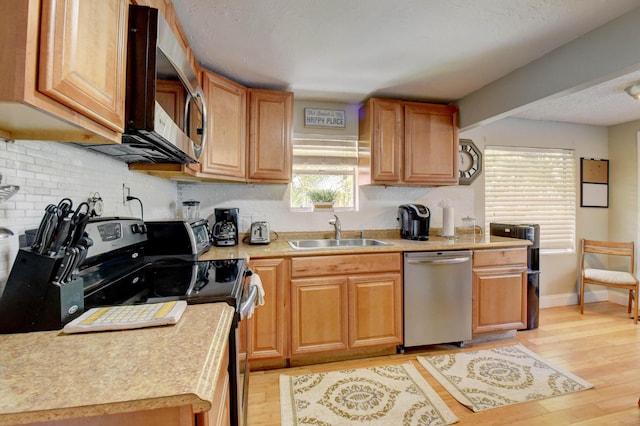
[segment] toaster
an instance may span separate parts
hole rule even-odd
[[[250,229],[250,235],[249,244],[270,244],[270,230],[268,222],[264,221],[260,221],[258,222],[252,222]]]

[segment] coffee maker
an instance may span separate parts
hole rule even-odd
[[[429,240],[430,220],[430,212],[428,208],[420,204],[405,204],[398,207],[398,219],[400,222],[400,231],[402,239],[419,240]]]
[[[238,226],[239,208],[215,208],[214,210],[215,222],[212,229],[212,237],[215,246],[234,246],[238,244]]]

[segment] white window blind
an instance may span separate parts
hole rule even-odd
[[[485,225],[488,229],[490,222],[540,224],[540,249],[546,251],[575,251],[576,203],[575,156],[573,150],[503,147],[486,147],[484,153],[485,183]]]

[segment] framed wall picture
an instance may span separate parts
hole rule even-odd
[[[581,158],[580,171],[581,193],[581,207],[593,207],[608,208],[609,204],[609,160]]]

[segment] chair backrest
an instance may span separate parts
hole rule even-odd
[[[626,242],[603,241],[582,239],[582,267],[584,270],[585,264],[585,254],[590,253],[606,255],[611,255],[628,257],[629,265],[629,272],[633,274],[634,272],[634,241]]]

